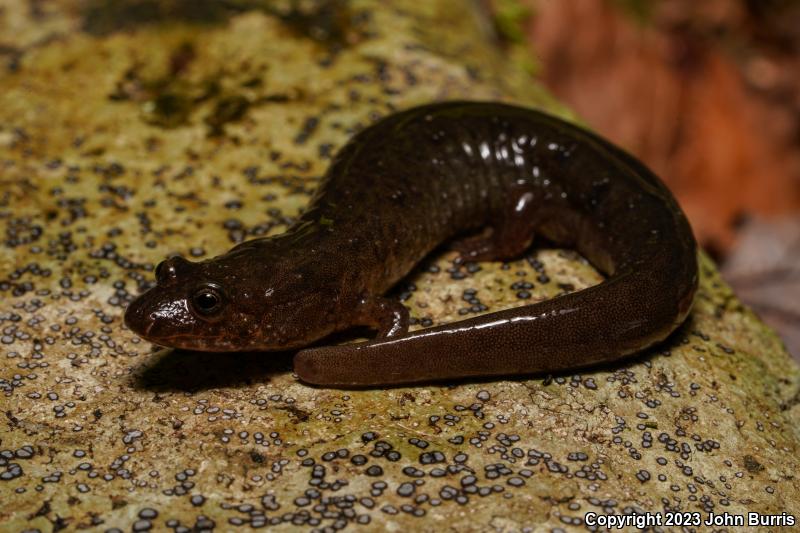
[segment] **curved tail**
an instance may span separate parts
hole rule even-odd
[[[295,356],[294,370],[303,381],[324,386],[353,387],[406,384],[468,377],[534,374],[584,367],[619,359],[644,349],[666,338],[685,318],[689,312],[697,285],[696,269],[684,269],[686,279],[674,279],[675,272],[667,272],[655,265],[641,271],[620,272],[597,286],[531,305],[513,308],[392,338],[354,344],[305,349]]]

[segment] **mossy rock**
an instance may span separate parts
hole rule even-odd
[[[680,511],[778,514],[800,508],[798,484],[798,372],[775,334],[739,303],[704,256],[701,287],[691,319],[665,345],[624,364],[569,376],[363,391],[324,390],[303,385],[291,373],[290,354],[192,354],[158,351],[123,328],[122,313],[126,303],[152,280],[151,266],[173,252],[192,258],[210,258],[245,238],[282,232],[305,203],[336,149],[357,129],[398,108],[449,98],[498,99],[538,107],[570,117],[525,71],[507,64],[478,13],[455,1],[225,3],[225,9],[208,2],[94,1],[34,4],[5,2],[0,12],[0,216],[4,238],[0,256],[0,407],[5,423],[0,437],[0,524],[7,531],[130,528],[273,526],[276,531],[347,526],[378,530],[582,530],[586,512]],[[418,327],[545,298],[600,282],[600,275],[572,252],[537,249],[525,260],[452,269],[451,253],[431,258],[398,290],[418,320]]]

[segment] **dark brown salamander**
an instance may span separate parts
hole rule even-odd
[[[365,325],[379,331],[376,341],[302,349],[294,358],[295,373],[306,382],[331,386],[387,385],[477,376],[528,374],[566,370],[616,360],[665,339],[688,315],[698,282],[696,244],[687,219],[665,185],[637,160],[590,132],[540,112],[499,103],[449,102],[422,106],[391,115],[356,135],[337,155],[306,212],[285,234],[244,242],[223,255],[196,264],[175,256],[156,267],[157,285],[130,304],[124,321],[136,334],[159,345],[205,351],[254,351],[304,348],[334,332]],[[517,257],[528,248],[535,234],[579,251],[608,278],[599,285],[546,301],[408,333],[408,312],[402,304],[382,296],[430,252],[448,239],[488,227],[492,231],[456,243],[464,260],[496,260]]]

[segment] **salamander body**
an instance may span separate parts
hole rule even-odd
[[[136,334],[159,345],[203,351],[261,351],[302,349],[294,357],[295,372],[306,382],[330,386],[376,386],[481,376],[516,375],[560,371],[613,361],[642,350],[666,338],[688,315],[698,283],[696,245],[688,220],[665,185],[636,159],[594,134],[547,114],[506,104],[482,102],[446,102],[421,106],[390,115],[357,134],[338,152],[306,211],[284,234],[247,241],[210,260],[195,263],[174,256],[156,267],[157,285],[130,303],[124,321]],[[549,300],[409,333],[407,308],[383,295],[436,247],[454,239],[462,261],[504,260],[520,256],[536,235],[577,250],[607,277],[601,284]],[[358,325],[378,331],[376,339],[363,343],[313,347],[318,340]]]

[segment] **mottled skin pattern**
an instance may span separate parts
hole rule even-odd
[[[157,266],[157,285],[130,304],[125,321],[134,332],[159,345],[206,351],[279,350],[304,348],[330,334],[356,326],[372,327],[379,337],[366,343],[306,348],[295,355],[294,370],[306,382],[331,386],[387,385],[478,376],[511,375],[561,371],[615,360],[655,344],[670,334],[688,315],[697,285],[696,243],[684,214],[662,182],[634,158],[595,135],[563,121],[535,111],[498,103],[448,102],[418,107],[387,117],[355,136],[337,155],[306,213],[284,235],[247,241],[223,255],[196,264],[176,257]],[[522,254],[537,234],[563,246],[574,247],[608,277],[597,286],[546,301],[408,333],[408,312],[400,303],[381,296],[442,242],[473,233],[455,244],[463,260],[508,259]]]

